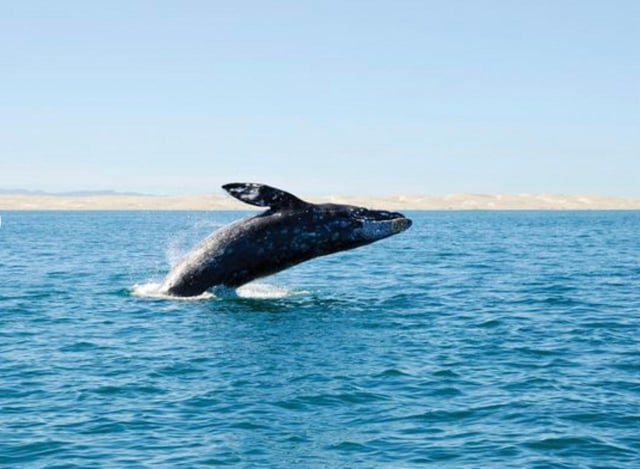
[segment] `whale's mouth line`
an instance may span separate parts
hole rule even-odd
[[[393,221],[399,219],[407,219],[404,215],[398,212],[393,212],[381,210],[363,210],[355,212],[352,216],[356,219],[361,221],[370,222],[386,222]]]

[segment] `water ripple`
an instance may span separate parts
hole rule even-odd
[[[407,233],[362,249],[319,259],[250,286],[238,295],[208,295],[195,301],[178,301],[139,290],[157,285],[175,256],[213,226],[220,226],[239,216],[235,213],[175,212],[7,212],[0,237],[0,467],[202,467],[220,465],[243,467],[638,467],[640,463],[640,355],[640,243],[640,212],[427,212],[411,214],[416,224]]]

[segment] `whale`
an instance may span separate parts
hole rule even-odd
[[[235,289],[256,279],[271,275],[311,259],[364,246],[402,232],[411,227],[412,221],[401,213],[349,205],[328,203],[318,204],[307,202],[283,190],[260,183],[230,183],[221,186],[229,195],[245,203],[267,209],[256,215],[243,218],[223,227],[212,233],[183,258],[168,274],[160,286],[161,293],[172,296],[183,297],[197,296],[217,287]]]

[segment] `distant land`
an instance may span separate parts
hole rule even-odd
[[[640,198],[593,195],[533,194],[483,194],[461,193],[446,195],[398,195],[369,197],[365,196],[340,196],[308,197],[307,200],[318,203],[326,202],[351,204],[386,209],[403,210],[640,210]],[[61,193],[48,193],[39,191],[19,190],[0,190],[0,210],[240,210],[253,208],[224,194],[176,195],[150,195],[134,193],[122,193],[114,191],[77,191]]]
[[[111,190],[95,191],[86,190],[82,191],[54,192],[51,192],[23,189],[0,189],[0,195],[23,195],[46,196],[59,196],[78,197],[97,196],[130,195],[137,196],[146,194],[134,192],[120,192]]]

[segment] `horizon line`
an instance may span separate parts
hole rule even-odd
[[[579,197],[606,197],[620,199],[633,199],[640,198],[640,195],[617,195],[599,192],[566,192],[544,191],[525,191],[515,192],[504,191],[496,192],[460,191],[441,193],[419,192],[399,192],[383,194],[362,193],[304,194],[300,197],[317,198],[335,197],[356,198],[383,198],[406,197],[442,197],[458,195],[473,196],[556,196]],[[112,189],[86,190],[79,189],[75,190],[52,191],[33,189],[4,189],[0,188],[0,196],[29,196],[76,197],[166,197],[186,197],[218,195],[228,197],[227,193],[222,190],[218,191],[167,193],[156,193],[125,190],[121,191]]]

